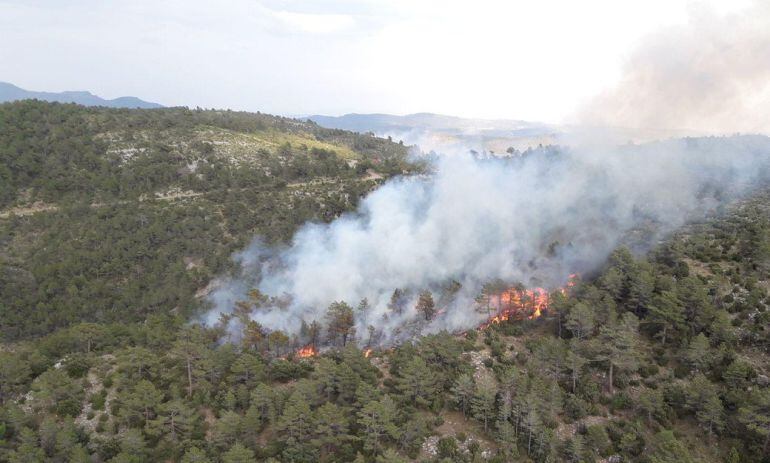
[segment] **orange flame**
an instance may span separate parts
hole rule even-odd
[[[369,358],[372,353],[372,349],[370,348],[368,348],[363,351],[364,357]]]
[[[478,328],[483,329],[493,324],[497,324],[510,319],[536,319],[542,316],[548,309],[550,297],[548,291],[543,288],[539,287],[528,289],[522,289],[515,287],[511,287],[498,294],[490,296],[489,302],[490,307],[497,307],[497,314],[489,318],[487,322],[484,323]],[[558,289],[562,294],[566,294],[569,289],[575,286],[576,280],[579,276],[576,274],[571,274],[567,283],[564,287]]]
[[[313,357],[317,355],[317,351],[312,345],[308,345],[301,348],[297,351],[296,356],[300,358],[308,358]]]

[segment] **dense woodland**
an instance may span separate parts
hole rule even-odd
[[[407,150],[404,146],[370,136],[320,128],[316,124],[258,114],[183,109],[122,110],[26,101],[0,105],[0,320],[0,339],[12,340],[46,333],[82,320],[105,322],[145,320],[146,315],[176,311],[186,315],[196,308],[195,293],[228,266],[230,255],[258,234],[269,242],[285,242],[299,225],[309,220],[328,221],[355,207],[360,197],[389,176],[417,168],[406,161]]]
[[[19,462],[411,462],[751,462],[770,461],[770,317],[767,280],[770,275],[770,193],[760,193],[733,206],[723,216],[687,226],[643,256],[619,247],[596,273],[582,276],[565,294],[555,290],[545,315],[533,320],[512,319],[477,330],[424,336],[397,346],[378,347],[352,329],[352,311],[367,309],[356,300],[331,304],[326,318],[307,325],[298,339],[248,322],[248,313],[266,297],[255,290],[233,313],[243,321],[237,337],[219,325],[204,327],[190,321],[201,303],[195,294],[218,272],[228,269],[229,255],[256,233],[282,242],[304,220],[329,220],[354,207],[358,198],[388,175],[422,169],[407,162],[405,148],[394,143],[270,116],[195,110],[111,110],[26,102],[0,106],[0,172],[6,216],[0,216],[0,311],[3,341],[0,351],[0,461]],[[227,147],[241,143],[243,133],[257,140],[242,149],[266,151],[245,164],[228,157]],[[435,316],[434,300],[442,296],[425,291],[417,303],[427,318]],[[318,356],[299,358],[296,349],[306,344],[327,346]],[[218,130],[226,130],[231,144],[223,144]]]

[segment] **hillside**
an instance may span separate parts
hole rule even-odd
[[[406,148],[377,138],[321,128],[313,124],[258,114],[171,109],[153,110],[119,110],[27,101],[0,105],[0,311],[2,338],[11,339],[46,333],[81,320],[108,322],[142,320],[151,313],[190,313],[198,303],[195,294],[227,267],[231,253],[245,246],[257,234],[272,242],[286,241],[297,226],[309,220],[328,221],[355,207],[359,197],[389,176],[414,168],[405,162]]]
[[[105,99],[86,91],[44,92],[26,90],[9,83],[4,82],[0,82],[0,103],[12,102],[15,101],[33,99],[50,102],[69,103],[74,103],[86,106],[96,106],[116,108],[142,108],[146,109],[159,108],[164,107],[157,103],[149,102],[130,96],[119,97],[114,99]]]
[[[389,350],[361,350],[353,342],[330,349],[318,357],[300,358],[290,350],[315,336],[312,325],[302,339],[290,339],[246,322],[237,342],[218,325],[206,329],[160,313],[137,325],[81,323],[30,343],[17,344],[0,354],[0,426],[7,440],[0,442],[0,456],[12,461],[177,461],[188,462],[321,461],[432,462],[521,461],[746,462],[767,461],[770,411],[766,269],[770,268],[770,192],[736,206],[723,218],[690,226],[641,259],[619,248],[596,277],[579,281],[565,294],[555,293],[545,315],[533,320],[512,319],[457,335],[445,333],[423,337]],[[241,308],[245,318],[258,297]]]
[[[184,109],[121,110],[29,101],[0,105],[0,321],[0,461],[19,462],[363,462],[645,462],[770,462],[770,297],[770,191],[764,189],[666,237],[647,253],[635,254],[621,245],[591,274],[573,276],[568,286],[550,292],[513,282],[489,281],[466,309],[486,314],[488,321],[476,329],[420,335],[400,344],[380,344],[373,329],[355,331],[354,312],[371,310],[367,301],[335,301],[318,320],[307,320],[298,334],[269,329],[252,320],[255,312],[273,305],[280,315],[282,296],[271,298],[255,289],[208,327],[197,322],[211,281],[232,268],[231,254],[244,248],[256,234],[280,248],[305,221],[329,221],[354,208],[361,196],[395,174],[423,172],[425,167],[408,162],[405,146],[382,139],[269,115]],[[457,282],[421,293],[415,308],[429,320],[458,289]],[[403,312],[403,300],[395,290],[389,312]],[[559,151],[543,149],[526,155],[560,157]]]

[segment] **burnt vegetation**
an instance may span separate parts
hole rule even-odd
[[[619,247],[596,273],[575,280],[568,290],[553,292],[538,317],[511,317],[469,332],[427,335],[389,349],[378,349],[372,333],[353,331],[354,311],[368,309],[366,300],[333,303],[325,319],[306,324],[297,338],[249,322],[248,313],[268,300],[256,290],[228,316],[242,319],[237,333],[222,328],[229,319],[207,328],[190,321],[199,308],[197,293],[230,264],[228,258],[257,232],[273,243],[287,240],[298,225],[308,220],[330,220],[355,206],[359,197],[389,175],[422,169],[406,161],[405,147],[369,136],[322,129],[312,124],[262,115],[181,109],[155,110],[112,110],[33,102],[0,105],[0,317],[4,342],[0,349],[0,461],[62,461],[298,462],[517,461],[752,462],[770,460],[770,316],[767,281],[770,274],[770,194],[762,193],[736,204],[719,217],[685,227],[643,256]],[[443,295],[423,292],[418,308],[427,320],[439,310]],[[405,311],[403,293],[395,291],[390,310]],[[489,305],[489,297],[479,295],[479,306]],[[244,151],[226,149],[245,144]]]

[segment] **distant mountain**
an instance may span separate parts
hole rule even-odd
[[[510,147],[520,149],[541,144],[558,143],[564,134],[563,128],[547,124],[517,120],[464,118],[430,113],[418,113],[402,116],[383,114],[348,114],[341,116],[314,115],[306,117],[324,127],[360,132],[372,132],[379,136],[388,136],[406,143],[419,145],[423,150],[449,150],[470,148],[480,150],[503,151]]]
[[[386,114],[359,114],[354,113],[341,116],[312,115],[307,118],[325,127],[357,131],[371,131],[376,132],[421,129],[449,131],[517,132],[522,135],[548,131],[550,126],[546,124],[516,120],[492,119],[475,119],[429,113],[419,113],[401,116]]]
[[[582,144],[595,144],[616,145],[703,135],[695,132],[679,130],[638,129],[618,127],[598,127],[550,124],[518,120],[465,118],[429,113],[419,113],[401,116],[386,114],[353,114],[338,116],[313,115],[305,117],[323,127],[358,132],[371,132],[378,136],[400,140],[409,145],[418,145],[423,152],[433,150],[446,153],[473,150],[500,153],[511,148],[522,150],[540,145],[559,144],[567,145]]]
[[[20,88],[12,84],[4,82],[0,82],[0,103],[28,99],[36,99],[49,102],[74,103],[86,106],[97,106],[117,108],[142,108],[147,109],[162,108],[163,106],[157,103],[148,102],[132,96],[126,96],[108,100],[92,94],[86,91],[67,91],[58,93],[30,91]]]

